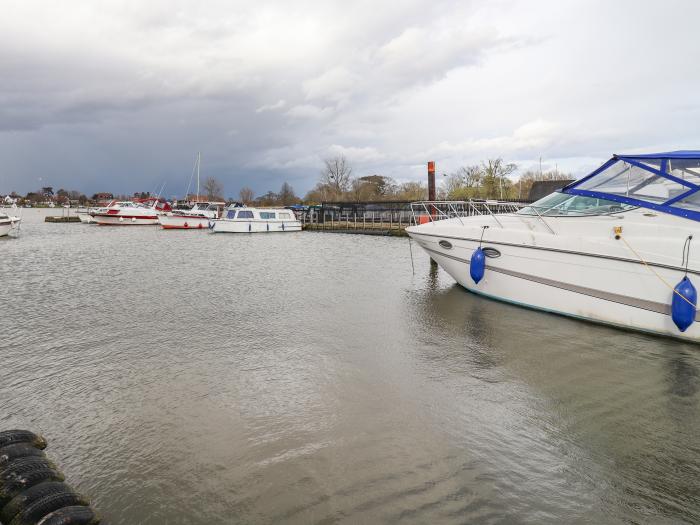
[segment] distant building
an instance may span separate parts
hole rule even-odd
[[[105,200],[113,200],[114,198],[113,194],[111,193],[97,193],[93,195],[93,200],[100,200],[98,201]]]
[[[534,181],[528,195],[528,201],[536,201],[562,188],[572,182],[574,180],[548,180],[546,181]]]

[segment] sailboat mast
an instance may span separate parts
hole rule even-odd
[[[201,152],[198,152],[197,161],[197,202],[199,202],[200,196],[199,198],[200,192],[200,168],[201,156]]]

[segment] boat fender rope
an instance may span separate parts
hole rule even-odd
[[[615,227],[615,238],[622,241],[633,254],[665,285],[675,294],[689,304],[696,308],[696,305],[683,295],[670,284],[647,263],[644,259],[626,240],[621,234],[622,230],[622,227]],[[687,265],[686,267],[686,276],[687,274]]]

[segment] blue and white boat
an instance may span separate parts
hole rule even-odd
[[[468,213],[460,213],[456,203],[414,203],[417,225],[408,228],[409,235],[460,284],[469,290],[496,299],[573,317],[700,342],[700,325],[697,321],[697,295],[695,288],[700,281],[700,151],[676,151],[641,155],[616,155],[589,175],[530,205],[504,213],[484,202],[479,209],[471,203],[460,204]]]
[[[209,227],[213,233],[259,233],[300,231],[303,227],[292,210],[284,208],[251,208],[235,204],[228,207],[222,218],[209,221]]]

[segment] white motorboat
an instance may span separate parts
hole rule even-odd
[[[18,228],[20,224],[21,220],[19,217],[14,216],[10,216],[0,210],[0,237],[8,236],[10,232]]]
[[[171,210],[170,205],[152,197],[139,202],[133,201],[119,201],[111,203],[106,207],[94,212],[92,215],[98,225],[154,225],[158,224],[159,216]]]
[[[159,215],[159,221],[163,229],[208,229],[210,221],[219,217],[223,206],[220,204],[204,202],[198,202],[190,210],[174,210],[164,215]]]
[[[227,208],[226,212],[222,218],[210,221],[209,226],[213,233],[244,233],[267,232],[288,232],[301,230],[301,222],[297,220],[292,210],[284,208],[251,208],[238,205],[232,205]]]
[[[91,224],[96,224],[97,222],[93,215],[98,212],[101,208],[94,207],[92,208],[79,208],[77,211],[77,215],[82,223]]]
[[[555,313],[613,325],[696,341],[700,341],[700,324],[695,322],[697,315],[697,294],[692,283],[700,283],[700,253],[692,242],[700,240],[700,150],[642,155],[616,155],[591,174],[532,204],[507,213],[488,203],[414,203],[415,224],[406,230],[427,253],[461,285],[471,291],[496,299]]]

